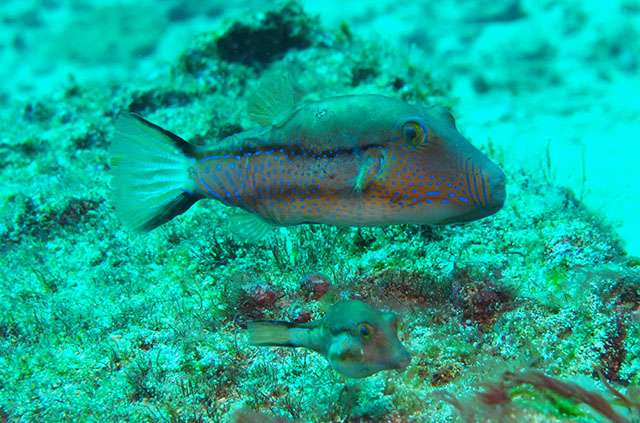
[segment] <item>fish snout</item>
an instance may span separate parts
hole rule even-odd
[[[402,345],[401,348],[397,348],[393,355],[393,362],[395,365],[394,367],[400,371],[404,370],[411,362],[411,355],[407,349]]]
[[[506,175],[497,165],[485,158],[481,164],[477,165],[471,163],[466,166],[466,179],[469,195],[473,204],[476,208],[477,218],[489,216],[501,209],[506,199]]]
[[[488,182],[490,186],[490,205],[495,208],[495,211],[498,211],[503,205],[506,199],[506,176],[501,169],[497,168],[497,170],[492,177],[488,178]]]

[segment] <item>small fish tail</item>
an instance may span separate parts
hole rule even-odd
[[[298,325],[289,322],[279,321],[261,320],[263,321],[254,321],[248,323],[248,340],[250,345],[259,346],[277,346],[295,347],[302,346],[294,341],[294,332]]]
[[[124,225],[135,232],[144,232],[149,231],[165,223],[178,215],[183,213],[200,198],[196,192],[195,182],[189,177],[189,168],[195,160],[192,156],[194,147],[179,137],[157,126],[134,114],[127,113],[120,116],[115,124],[116,130],[110,148],[111,157],[113,201],[117,216]]]

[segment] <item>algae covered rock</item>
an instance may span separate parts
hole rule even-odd
[[[313,44],[313,35],[317,30],[317,20],[313,19],[306,15],[298,3],[288,3],[278,10],[268,12],[254,21],[242,22],[237,21],[221,36],[215,41],[221,59],[232,62],[239,62],[252,66],[258,66],[265,65],[280,58],[290,49],[305,49]]]
[[[313,45],[315,39],[320,32],[318,20],[307,15],[299,4],[294,2],[290,2],[277,9],[241,20],[236,20],[230,23],[228,27],[222,31],[213,31],[201,35],[185,53],[181,59],[188,73],[197,73],[203,69],[211,59],[220,59],[227,62],[237,63],[256,68],[263,68],[269,64],[283,57],[286,52],[292,49],[304,49]]]

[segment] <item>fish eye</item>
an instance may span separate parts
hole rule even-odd
[[[357,331],[358,335],[366,340],[370,340],[373,334],[373,329],[372,325],[366,322],[362,322],[358,324]]]
[[[420,144],[425,140],[426,136],[426,131],[424,127],[420,124],[414,121],[408,121],[403,125],[402,130],[402,137],[404,141],[411,146],[416,146]]]

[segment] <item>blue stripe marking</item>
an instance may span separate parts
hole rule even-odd
[[[434,191],[432,192],[427,192],[424,194],[429,195],[439,195],[442,193],[439,191]]]
[[[217,159],[221,158],[217,155],[212,155],[214,156],[210,156],[200,159],[201,163],[207,160],[213,159]]]

